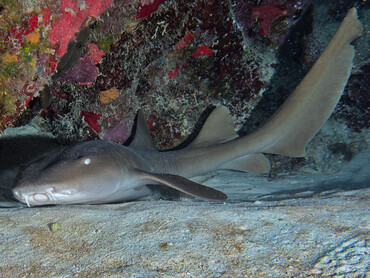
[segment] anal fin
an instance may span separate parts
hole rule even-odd
[[[264,173],[268,173],[270,169],[270,163],[268,159],[262,154],[251,154],[230,162],[220,167],[220,169],[224,169],[240,171],[245,172]]]

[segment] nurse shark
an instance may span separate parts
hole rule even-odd
[[[192,181],[189,178],[219,169],[228,169],[241,171],[265,173],[270,170],[270,163],[264,154],[277,154],[298,157],[304,156],[306,145],[330,116],[339,100],[350,75],[354,56],[354,48],[350,43],[362,33],[362,25],[357,19],[356,8],[351,8],[332,39],[324,51],[304,78],[282,105],[263,126],[249,135],[239,138],[234,130],[232,120],[226,108],[222,106],[215,108],[206,121],[196,139],[188,146],[179,150],[160,152],[155,149],[143,113],[139,110],[135,136],[130,145],[126,146],[111,141],[101,140],[82,142],[65,147],[58,151],[21,168],[14,182],[12,191],[15,198],[29,206],[56,204],[95,204],[117,202],[132,200],[151,194],[151,190],[146,186],[156,184],[168,186],[192,196],[209,200],[226,200],[227,196],[219,191]]]

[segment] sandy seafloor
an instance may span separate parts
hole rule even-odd
[[[350,161],[344,164],[340,172],[333,174],[311,173],[279,176],[271,181],[267,176],[229,171],[218,171],[196,178],[197,181],[225,192],[230,198],[225,202],[208,202],[196,199],[182,198],[171,200],[149,199],[119,204],[34,207],[29,208],[10,200],[9,188],[20,164],[40,155],[40,150],[49,150],[58,147],[52,137],[46,134],[31,131],[28,126],[6,132],[0,139],[0,194],[0,277],[365,277],[369,276],[370,252],[369,244],[370,192],[369,186],[370,174],[370,150],[360,152]],[[49,228],[51,223],[58,223],[61,228],[52,233]]]

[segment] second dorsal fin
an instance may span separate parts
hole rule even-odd
[[[135,133],[134,138],[130,144],[128,145],[131,147],[140,149],[151,150],[156,150],[156,148],[152,140],[150,133],[149,128],[145,119],[145,116],[142,110],[139,110],[137,114],[136,123],[136,129]]]
[[[224,106],[219,106],[214,109],[205,122],[198,135],[194,141],[187,147],[192,148],[198,148],[205,147],[213,145],[232,140],[238,137],[233,127],[233,121],[229,113],[228,109]]]

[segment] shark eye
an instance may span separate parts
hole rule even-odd
[[[91,159],[83,156],[81,155],[82,156],[78,156],[76,159],[82,162],[83,164],[88,165],[91,163]]]

